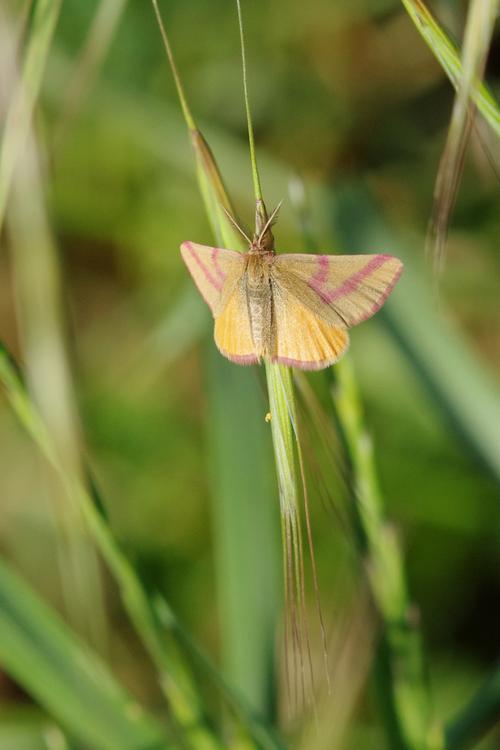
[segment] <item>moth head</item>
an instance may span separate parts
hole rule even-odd
[[[256,208],[256,227],[251,249],[255,252],[266,253],[274,253],[274,237],[272,232],[272,228],[277,219],[278,214],[282,201],[278,204],[269,217],[268,217],[266,209],[263,201],[257,201]]]

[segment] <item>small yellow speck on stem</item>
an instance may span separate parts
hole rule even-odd
[[[268,423],[270,423],[272,418],[272,416],[270,412],[267,412],[265,416],[265,421]]]

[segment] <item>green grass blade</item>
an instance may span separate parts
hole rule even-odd
[[[119,587],[124,605],[137,632],[157,669],[160,684],[170,704],[174,718],[186,731],[194,745],[210,750],[218,747],[218,742],[207,727],[200,696],[175,639],[165,627],[164,621],[160,619],[150,598],[146,592],[137,573],[131,565],[116,541],[100,509],[87,489],[77,478],[67,473],[65,465],[61,465],[57,451],[41,417],[30,400],[15,368],[5,349],[0,346],[0,381],[4,386],[11,405],[22,424],[61,479],[68,493],[75,497],[83,513],[90,532]]]
[[[272,478],[271,447],[264,420],[265,410],[258,380],[251,371],[235,367],[221,358],[210,341],[211,350],[207,357],[209,380],[211,454],[214,460],[214,518],[216,527],[218,586],[220,601],[224,664],[227,677],[243,694],[253,708],[270,720],[274,712],[274,701],[270,699],[274,691],[274,645],[280,598],[277,571],[279,562],[277,520],[273,515],[274,501]],[[195,130],[192,134],[199,187],[216,241],[222,246],[243,249],[241,241],[221,207],[234,211],[211,151],[201,133]],[[265,604],[261,593],[262,581],[266,581]],[[255,476],[255,465],[259,465],[259,478]],[[267,546],[261,547],[261,538],[267,539]],[[249,638],[254,650],[249,652]],[[255,463],[258,456],[262,463]]]
[[[0,560],[0,662],[3,668],[27,690],[70,733],[96,750],[151,750],[171,747],[163,731],[149,715],[116,682],[102,662],[70,632],[64,624],[28,587],[28,586]]]
[[[430,703],[423,659],[421,639],[417,618],[412,615],[412,607],[406,585],[403,560],[395,532],[384,518],[382,497],[378,481],[372,441],[365,427],[361,403],[353,367],[349,358],[345,357],[335,368],[336,381],[333,394],[341,431],[344,437],[352,472],[353,496],[352,510],[358,537],[360,556],[365,560],[372,594],[382,621],[381,641],[377,661],[377,691],[385,713],[385,720],[392,746],[416,750],[438,747],[429,736],[430,720]]]
[[[7,215],[19,333],[30,394],[41,414],[53,441],[60,462],[71,475],[80,476],[82,472],[82,441],[67,347],[67,334],[64,316],[63,284],[56,244],[48,219],[38,151],[33,130],[28,126],[23,152],[18,159],[13,175]],[[87,533],[81,511],[75,498],[59,487],[50,500],[53,541],[67,614],[74,629],[83,635],[103,653],[107,648],[109,634],[100,567],[95,548]]]
[[[483,76],[486,59],[490,46],[498,3],[497,0],[472,0],[468,10],[463,47],[462,74],[455,99],[446,142],[440,162],[434,192],[434,205],[430,225],[430,238],[434,245],[435,260],[438,267],[442,266],[448,226],[458,191],[464,164],[467,147],[474,122],[475,106],[471,106],[473,89]]]
[[[24,146],[29,130],[35,106],[39,93],[53,36],[63,0],[34,0],[30,21],[27,45],[24,54],[19,84],[15,89],[5,120],[2,142],[0,148],[0,228],[2,227],[15,166]]]
[[[413,22],[455,88],[458,89],[463,73],[459,49],[440,25],[422,0],[402,0],[404,6]],[[471,97],[481,113],[497,135],[500,135],[500,107],[494,96],[485,84],[476,81],[471,91]]]
[[[473,747],[492,729],[500,722],[500,664],[491,676],[481,687],[466,706],[448,723],[445,730],[446,750],[465,750]]]
[[[208,430],[211,480],[214,491],[213,506],[215,545],[225,672],[229,680],[243,692],[250,705],[269,719],[274,713],[274,651],[277,611],[280,599],[279,564],[279,535],[272,466],[272,451],[269,428],[264,419],[267,407],[256,373],[249,369],[237,368],[221,359],[210,339],[206,360],[209,370],[209,413]]]

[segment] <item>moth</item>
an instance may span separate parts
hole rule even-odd
[[[402,272],[403,264],[399,259],[390,255],[327,255],[275,253],[270,227],[276,211],[252,240],[233,222],[249,243],[249,251],[242,253],[229,249],[207,246],[188,241],[181,243],[181,255],[200,293],[210,308],[215,320],[214,338],[219,351],[231,361],[241,365],[257,364],[263,359],[306,370],[319,370],[337,362],[349,346],[348,329],[371,317],[384,303]]]

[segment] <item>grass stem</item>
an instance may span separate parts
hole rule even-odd
[[[237,6],[241,51],[243,82],[245,104],[250,155],[255,198],[257,203],[262,203],[263,199],[260,178],[256,156],[254,132],[249,99],[245,42],[241,5],[241,0],[236,0]]]

